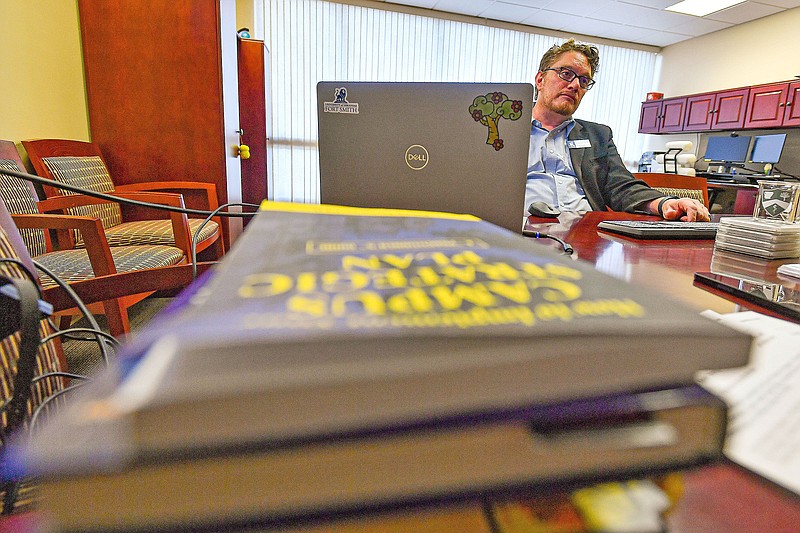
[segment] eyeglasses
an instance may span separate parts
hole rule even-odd
[[[559,78],[569,83],[577,78],[581,88],[588,90],[592,88],[596,82],[591,78],[587,76],[581,76],[571,69],[566,67],[560,67],[556,68],[547,68],[543,71],[553,70],[552,71],[556,72]]]

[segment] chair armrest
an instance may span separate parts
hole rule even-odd
[[[61,196],[54,196],[37,202],[37,206],[41,212],[47,212],[62,211],[69,208],[90,205],[95,205],[107,203],[116,203],[112,200],[107,200],[93,197],[86,195],[65,195]],[[184,207],[184,203],[181,195],[176,193],[142,192],[118,192],[105,193],[121,198],[160,204],[168,206],[180,207]]]
[[[193,281],[193,270],[190,264],[175,265],[120,273],[111,276],[102,276],[73,283],[69,285],[87,305],[112,298],[118,298],[134,294],[149,292],[154,290],[172,294],[183,289]],[[58,286],[43,290],[43,299],[53,305],[55,312],[76,306],[67,292]],[[216,262],[202,262],[196,265],[198,276],[216,264]]]
[[[206,209],[213,210],[219,207],[219,203],[215,184],[210,183],[190,181],[159,181],[155,182],[137,183],[116,186],[115,191],[154,191],[177,190],[183,189],[188,190],[205,191]]]
[[[106,203],[115,203],[110,200],[106,200],[83,195],[69,195],[65,196],[58,196],[39,201],[37,205],[40,211],[46,213],[56,211],[62,211],[68,208],[89,205],[94,205]],[[182,195],[173,193],[153,192],[121,192],[116,191],[109,193],[122,199],[127,199],[158,204],[172,207],[185,208]],[[191,234],[186,214],[170,211],[168,215],[171,220],[175,245],[183,251],[187,258],[191,257]]]
[[[79,216],[44,214],[35,215],[29,214],[11,214],[12,218],[19,229],[53,229],[57,230],[74,229],[81,231],[91,265],[96,276],[115,274],[116,270],[101,220],[96,218]]]

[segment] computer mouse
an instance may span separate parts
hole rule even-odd
[[[557,209],[542,201],[534,201],[529,205],[528,212],[532,215],[537,217],[550,218],[556,218],[562,213]]]

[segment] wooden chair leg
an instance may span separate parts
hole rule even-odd
[[[60,317],[60,319],[58,323],[59,330],[61,330],[68,329],[71,325],[73,317],[71,315],[65,314]]]
[[[103,305],[108,325],[110,334],[119,338],[130,332],[130,325],[127,310],[118,299],[104,301]]]
[[[223,239],[221,233],[219,237],[215,242],[213,246],[215,255],[214,260],[219,260],[223,258],[225,254]]]

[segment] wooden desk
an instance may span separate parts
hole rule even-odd
[[[689,241],[663,240],[642,241],[597,231],[597,222],[610,219],[656,218],[621,213],[591,212],[579,218],[565,213],[558,221],[529,217],[525,228],[554,235],[569,243],[575,250],[576,260],[588,261],[607,274],[653,288],[698,310],[710,309],[722,313],[735,311],[743,301],[732,301],[724,294],[715,295],[694,285],[694,272],[710,270],[714,240],[693,240]],[[686,473],[684,495],[668,517],[669,532],[715,532],[796,531],[800,522],[800,498],[732,464],[721,464]],[[561,247],[551,239],[538,239],[546,246]]]
[[[738,310],[737,304],[693,285],[694,272],[709,270],[713,248],[713,240],[687,241],[664,240],[640,241],[597,231],[597,222],[608,219],[653,218],[619,213],[591,212],[582,217],[565,214],[558,220],[529,218],[527,227],[562,238],[575,249],[575,260],[591,262],[598,269],[612,276],[651,287],[667,296],[680,300],[698,311],[710,309],[723,313]],[[735,533],[795,531],[800,523],[800,498],[783,490],[732,464],[719,464],[684,473],[683,496],[667,518],[670,533],[680,533],[701,531]],[[371,515],[357,520],[349,520],[292,529],[292,533],[316,533],[435,532],[496,533],[486,519],[480,504],[465,503],[437,508]],[[24,519],[0,520],[0,531],[4,525],[16,531],[39,531],[35,515]],[[561,246],[550,239],[540,239],[537,244],[557,248]],[[680,344],[680,340],[676,338],[676,349],[688,349]]]
[[[562,239],[575,249],[574,258],[592,263],[598,270],[618,278],[653,288],[698,310],[710,309],[722,313],[736,311],[736,305],[693,286],[694,272],[708,270],[713,252],[713,240],[654,240],[648,241],[632,239],[609,233],[597,231],[597,225],[601,220],[618,219],[657,219],[647,216],[605,212],[591,212],[581,217],[567,213],[562,215],[558,221],[529,217],[525,228],[550,234]],[[539,239],[546,245],[561,248],[558,244],[548,239]]]

